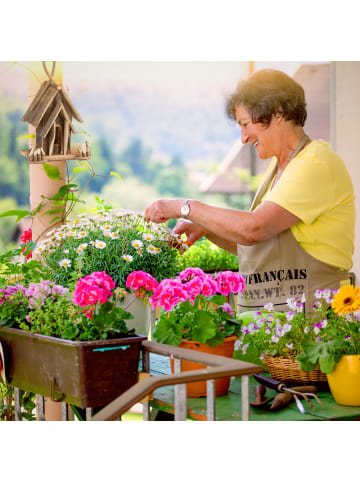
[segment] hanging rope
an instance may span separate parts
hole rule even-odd
[[[49,81],[56,84],[55,79],[54,81],[53,76],[55,71],[56,61],[53,61],[52,69],[51,74],[49,72],[47,68],[46,63],[45,61],[42,61],[43,66],[46,73],[49,78]]]

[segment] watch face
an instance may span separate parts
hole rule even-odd
[[[183,216],[187,216],[189,214],[190,210],[190,209],[189,205],[185,204],[181,207],[181,215]]]

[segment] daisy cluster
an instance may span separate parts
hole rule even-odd
[[[94,215],[84,214],[80,215],[72,222],[54,229],[47,233],[45,240],[38,244],[32,254],[42,257],[46,264],[51,267],[60,282],[67,282],[71,272],[80,270],[82,275],[89,274],[93,271],[100,271],[104,269],[112,275],[117,283],[115,270],[130,272],[155,263],[162,263],[170,267],[169,251],[175,251],[178,256],[178,248],[187,249],[180,237],[165,226],[152,223],[147,223],[141,214],[129,211],[112,209],[108,210],[98,210]],[[159,261],[150,261],[156,257]]]

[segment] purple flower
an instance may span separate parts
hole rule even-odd
[[[228,303],[224,303],[223,305],[219,306],[223,311],[228,313],[232,316],[234,316],[234,313],[232,308],[230,304]]]

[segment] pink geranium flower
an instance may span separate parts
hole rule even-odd
[[[158,287],[155,291],[154,294],[149,300],[153,310],[158,306],[164,307],[165,311],[169,311],[179,303],[186,301],[189,297],[188,293],[184,288],[180,280],[172,279],[165,279],[161,281]]]
[[[142,288],[148,291],[154,291],[158,287],[159,283],[149,274],[143,271],[139,270],[140,271],[133,271],[127,278],[126,283],[126,287],[127,287],[136,291],[140,290]]]
[[[239,274],[241,273],[237,273],[230,271],[224,271],[219,273],[216,279],[218,286],[218,290],[221,294],[226,296],[232,293],[241,293],[245,291],[245,282],[244,278]]]
[[[206,274],[200,268],[196,268],[190,267],[191,268],[187,268],[180,273],[178,277],[181,281],[186,283],[187,282],[195,278],[200,276],[204,276]]]
[[[93,272],[92,274],[78,280],[74,292],[73,299],[73,303],[83,307],[96,304],[98,302],[101,304],[105,303],[112,295],[112,290],[115,286],[115,284],[111,277],[104,272]]]

